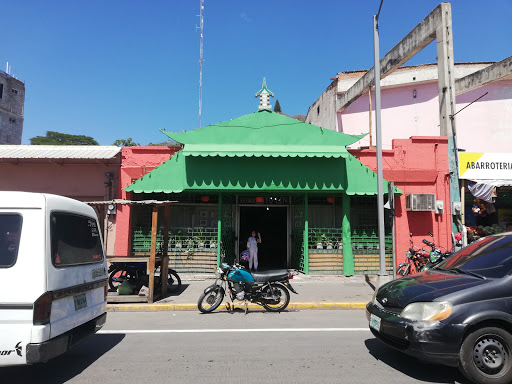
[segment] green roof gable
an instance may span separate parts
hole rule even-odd
[[[349,135],[325,129],[276,113],[266,110],[262,110],[257,112],[224,122],[185,132],[163,132],[173,140],[184,145],[183,155],[200,156],[232,156],[297,157],[346,157],[348,153],[345,147],[358,141],[366,135]]]

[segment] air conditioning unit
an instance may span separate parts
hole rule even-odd
[[[436,194],[418,194],[406,194],[406,211],[436,211]]]

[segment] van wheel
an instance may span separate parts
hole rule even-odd
[[[477,329],[468,335],[461,346],[460,355],[460,363],[459,368],[464,375],[475,382],[483,384],[506,384],[512,382],[512,335],[508,332],[501,328],[495,327],[485,327]]]

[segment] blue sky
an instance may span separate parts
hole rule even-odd
[[[178,131],[193,129],[198,123],[199,33],[199,0],[134,1],[130,0],[61,0],[5,1],[1,1],[3,33],[0,38],[0,67],[3,71],[7,60],[15,77],[26,82],[25,118],[22,144],[29,144],[29,138],[44,134],[48,130],[93,136],[101,145],[110,145],[117,139],[130,137],[142,144],[166,141],[159,129]],[[286,114],[306,114],[309,107],[325,89],[337,72],[369,68],[373,65],[372,16],[377,11],[380,0],[369,0],[205,0],[203,95],[203,127],[256,111],[258,103],[253,94],[260,89],[263,76]],[[498,61],[510,56],[512,1],[502,0],[487,2],[472,0],[452,0],[455,61],[459,62],[476,61]],[[432,0],[384,0],[380,18],[381,57],[440,3]],[[435,63],[435,45],[431,45],[406,64]]]

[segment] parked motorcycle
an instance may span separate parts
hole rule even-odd
[[[415,246],[414,245],[412,239],[412,233],[410,233],[410,248],[406,252],[407,261],[398,265],[396,272],[396,276],[405,276],[411,273],[418,273],[423,270],[429,259],[429,253],[426,251]]]
[[[429,251],[414,246],[412,239],[412,232],[411,234],[410,247],[406,254],[407,259],[406,262],[402,263],[397,267],[396,274],[400,276],[405,276],[412,272],[413,268],[416,273],[430,269],[439,264],[451,255],[453,253],[449,251],[442,252],[441,248],[437,248],[434,242],[431,242],[425,239],[421,241],[432,249]],[[432,238],[433,236],[432,232],[428,233]]]
[[[198,309],[203,313],[209,313],[217,309],[224,299],[226,292],[228,293],[231,304],[228,308],[232,308],[233,300],[245,301],[247,314],[247,301],[263,306],[267,311],[279,312],[284,310],[288,305],[290,301],[290,297],[289,290],[296,294],[298,294],[291,285],[289,281],[293,277],[288,270],[284,269],[271,270],[251,273],[242,266],[238,264],[231,266],[225,263],[221,263],[217,270],[215,283],[205,289],[198,301]]]
[[[446,250],[443,252],[440,248],[436,248],[436,244],[425,239],[422,242],[428,246],[431,247],[431,251],[429,253],[429,259],[425,266],[421,270],[428,270],[444,261],[447,258],[452,255],[452,252]],[[433,236],[432,232],[428,233],[432,238]]]
[[[112,263],[109,267],[109,279],[108,279],[110,291],[116,291],[118,286],[125,280],[128,280],[131,285],[134,286],[137,292],[144,285],[149,285],[149,277],[146,270],[147,266],[145,262],[118,262],[116,263]],[[181,280],[177,272],[170,268],[168,270],[168,292],[176,292],[180,290],[181,286]],[[155,268],[157,271],[160,266],[160,262],[156,262]],[[155,285],[159,285],[159,278],[158,281]]]

